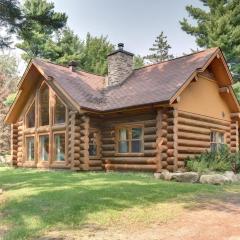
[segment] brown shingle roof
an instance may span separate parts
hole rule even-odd
[[[124,81],[121,85],[109,88],[104,90],[104,77],[88,73],[82,71],[76,72],[71,72],[68,68],[41,60],[37,59],[33,60],[34,64],[43,71],[45,76],[52,76],[58,85],[65,90],[80,107],[95,110],[105,111],[124,108],[128,107],[148,104],[165,102],[171,99],[179,89],[196,70],[202,68],[216,51],[219,49],[217,48],[213,48],[193,54],[185,56],[164,62],[147,66],[133,71],[129,78]]]

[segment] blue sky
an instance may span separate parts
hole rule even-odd
[[[68,26],[83,40],[88,32],[95,36],[106,35],[113,44],[117,45],[117,43],[122,42],[125,44],[125,49],[135,54],[139,54],[143,56],[148,54],[148,50],[152,45],[157,35],[158,35],[163,31],[168,38],[168,42],[173,47],[170,51],[175,57],[180,56],[184,53],[189,53],[191,49],[197,49],[194,37],[191,36],[182,31],[179,22],[184,17],[188,17],[188,13],[185,9],[186,5],[192,4],[193,6],[202,7],[200,0],[47,0],[54,2],[56,11],[65,12],[68,16]],[[19,68],[19,73],[22,74],[25,69],[26,65],[21,59],[20,61]],[[14,51],[19,58],[20,59],[20,50]]]
[[[94,35],[108,35],[110,41],[116,44],[119,42],[125,43],[125,49],[137,54],[146,55],[156,36],[162,31],[168,36],[169,43],[172,47],[171,53],[172,53],[176,56],[182,55],[183,52],[188,52],[191,48],[196,49],[195,39],[181,30],[179,22],[183,17],[188,17],[185,7],[186,5],[191,4],[195,6],[201,6],[200,0],[66,0],[53,0],[57,11],[65,12],[68,16],[68,26],[83,39],[88,31]]]

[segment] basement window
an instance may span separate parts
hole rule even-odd
[[[143,129],[142,127],[134,126],[128,126],[124,127],[121,127],[117,129],[117,140],[118,148],[117,148],[119,153],[141,153],[143,149]]]
[[[224,139],[224,133],[222,132],[212,131],[210,134],[210,150],[213,151],[217,151],[221,149],[224,145],[225,144]]]

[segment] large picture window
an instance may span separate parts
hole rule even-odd
[[[121,127],[117,129],[117,136],[118,152],[121,153],[141,153],[143,150],[143,136],[142,138],[143,133],[143,129],[142,127],[134,126],[128,127],[130,126],[125,126],[127,127]]]
[[[43,135],[39,136],[39,157],[40,161],[48,161],[49,159],[49,136],[47,135]]]
[[[35,157],[35,148],[34,137],[32,136],[30,137],[26,137],[26,160],[29,161],[34,161]]]
[[[225,143],[224,140],[224,133],[222,132],[212,131],[210,135],[210,144],[211,142],[210,147],[211,151],[219,151],[217,150],[221,149],[222,145],[223,147]]]
[[[34,101],[28,111],[26,115],[26,128],[31,128],[35,127],[35,101]]]
[[[61,124],[65,123],[66,113],[66,108],[65,106],[57,96],[55,96],[55,100],[54,117],[54,124]]]
[[[50,125],[49,124],[49,89],[47,85],[43,85],[40,90],[40,104],[39,108],[40,122],[39,121],[40,126]]]
[[[55,161],[65,161],[65,133],[55,133],[54,135],[55,155],[54,153],[55,159]]]

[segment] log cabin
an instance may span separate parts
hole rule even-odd
[[[33,59],[29,64],[18,86],[18,93],[6,117],[6,122],[11,125],[11,143],[12,165],[17,167],[56,168],[78,171],[83,170],[128,170],[160,172],[164,169],[176,171],[184,168],[186,159],[202,153],[207,150],[216,150],[223,144],[227,144],[232,152],[238,151],[239,143],[238,126],[239,128],[240,107],[232,88],[233,80],[222,52],[220,48],[213,48],[159,63],[146,66],[133,70],[133,54],[124,50],[123,44],[119,44],[119,48],[107,56],[108,68],[108,76],[100,76],[83,71],[77,71],[75,62],[70,62],[68,67],[63,66],[39,59]]]

